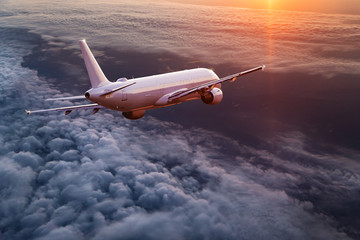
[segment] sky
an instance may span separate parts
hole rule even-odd
[[[177,2],[197,4],[212,5],[219,5],[237,7],[241,7],[263,9],[273,9],[295,11],[303,11],[316,12],[331,13],[354,14],[360,14],[360,5],[358,0],[319,0],[315,1],[307,0],[290,0],[292,1],[284,0],[256,0],[252,1],[242,0],[223,0],[225,1],[213,0],[174,0]]]
[[[0,153],[0,240],[34,239],[38,240],[75,239],[160,239],[164,236],[171,239],[360,239],[360,137],[360,81],[360,16],[260,10],[185,4],[143,0],[97,1],[0,0]],[[74,111],[69,115],[55,113],[26,116],[25,109],[38,109],[71,105],[75,102],[43,101],[48,98],[82,94],[91,87],[77,41],[84,37],[107,77],[113,81],[120,77],[138,77],[198,67],[212,68],[220,77],[263,64],[267,65],[266,70],[247,75],[233,83],[223,84],[224,100],[217,106],[208,106],[197,100],[171,107],[149,111],[138,121],[127,120],[118,112],[103,109],[94,115],[89,111]]]

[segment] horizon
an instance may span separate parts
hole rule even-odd
[[[267,0],[259,0],[250,2],[243,0],[236,1],[234,0],[221,1],[217,0],[164,0],[164,1],[195,5],[218,6],[231,7],[240,8],[259,9],[263,10],[284,11],[307,12],[330,14],[360,15],[360,4],[357,3],[356,0],[347,0],[344,5],[344,1],[340,2],[339,0],[332,0],[331,2],[323,0],[309,3],[310,1],[304,3],[304,1],[291,1],[291,3],[282,2],[281,0]]]

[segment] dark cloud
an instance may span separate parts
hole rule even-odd
[[[43,237],[37,238],[34,239],[43,240],[47,239],[56,240],[67,239],[71,240],[75,240],[81,238],[82,235],[78,232],[72,227],[71,226],[69,227],[63,227],[57,228],[51,231],[50,233]]]

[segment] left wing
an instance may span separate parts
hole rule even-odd
[[[265,69],[265,65],[263,65],[252,69],[241,72],[231,75],[224,77],[220,79],[208,82],[209,83],[202,84],[198,86],[181,92],[177,92],[176,94],[171,95],[168,99],[169,102],[173,101],[177,99],[192,93],[199,91],[203,91],[205,90],[210,91],[214,88],[216,84],[222,83],[228,81],[234,82],[238,77],[260,70],[264,70]]]
[[[85,99],[87,98],[83,95],[78,96],[65,97],[55,98],[49,98],[44,101],[53,101],[68,100],[80,100]]]
[[[87,109],[93,109],[93,114],[97,113],[103,106],[96,104],[88,104],[84,105],[81,105],[65,107],[56,108],[37,110],[32,111],[30,110],[26,110],[26,114],[29,115],[33,113],[39,113],[55,111],[65,111],[65,115],[66,115],[70,114],[72,110]]]

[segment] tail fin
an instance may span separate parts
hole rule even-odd
[[[90,50],[85,40],[80,40],[79,42],[83,57],[89,77],[91,82],[92,88],[95,88],[110,83],[104,74],[93,55]]]

